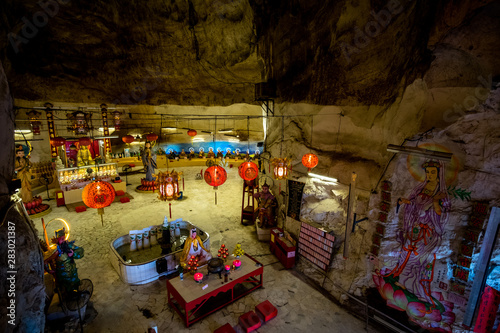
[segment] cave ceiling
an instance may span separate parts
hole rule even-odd
[[[0,56],[15,98],[29,101],[118,104],[227,106],[236,103],[253,103],[255,99],[255,84],[272,78],[277,84],[277,102],[303,102],[325,105],[389,105],[413,80],[424,77],[434,58],[432,51],[435,45],[446,39],[453,41],[450,31],[463,27],[485,6],[499,1],[449,1],[345,0],[341,1],[193,0],[141,1],[135,0],[86,1],[80,0],[43,0],[39,2],[28,0],[7,0],[0,4],[3,37]],[[474,35],[465,30],[460,33],[474,41]],[[490,72],[497,76],[495,65],[489,61]],[[464,44],[455,47],[469,48]]]

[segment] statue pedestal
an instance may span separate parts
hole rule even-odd
[[[271,228],[261,228],[258,226],[258,222],[257,219],[255,224],[256,230],[258,241],[269,242],[271,238]]]

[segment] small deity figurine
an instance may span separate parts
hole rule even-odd
[[[205,149],[201,148],[199,149],[198,158],[203,158],[205,157],[204,150]]]
[[[186,154],[184,149],[182,149],[180,154],[179,155],[180,158],[183,159],[187,158],[187,154]]]
[[[232,156],[230,148],[229,147],[226,151],[226,153],[224,157],[224,158],[228,159],[226,158],[232,158]]]
[[[74,245],[74,241],[68,242],[66,239],[66,233],[64,228],[55,231],[55,236],[52,240],[52,243],[56,244],[58,254],[56,260],[56,275],[58,284],[61,289],[67,292],[77,291],[80,281],[78,277],[76,265],[73,259],[81,259],[84,255],[84,249]]]
[[[224,158],[224,155],[220,149],[221,148],[217,148],[217,155],[214,157],[219,158]]]
[[[63,164],[61,159],[60,156],[57,156],[55,161],[55,165],[56,169],[59,169],[64,168],[64,164]]]
[[[152,181],[154,180],[153,176],[154,172],[157,167],[156,162],[156,154],[153,153],[151,147],[151,143],[150,141],[146,141],[144,150],[142,156],[142,163],[143,163],[146,174],[146,181]]]
[[[84,166],[92,164],[93,160],[92,159],[91,154],[88,148],[88,146],[81,145],[79,151],[78,149],[77,158],[77,166]]]
[[[31,166],[31,162],[30,162],[28,157],[25,156],[25,153],[22,145],[18,145],[16,149],[15,166],[15,170],[17,177],[21,182],[21,197],[23,202],[27,203],[33,201],[31,182],[31,177],[32,175],[30,170]]]
[[[212,257],[209,251],[204,247],[201,238],[197,234],[196,228],[192,228],[190,231],[190,237],[186,239],[181,257],[180,259],[181,265],[186,266],[192,256],[198,257],[198,262],[200,266],[209,261]]]
[[[207,154],[207,158],[215,158],[215,154],[212,148],[210,146],[209,151]]]
[[[254,194],[254,198],[258,199],[259,215],[259,227],[261,228],[272,227],[276,226],[275,216],[274,214],[274,210],[277,204],[275,197],[269,191],[269,185],[265,182],[262,186],[262,191]]]
[[[195,149],[191,148],[188,150],[190,151],[188,157],[189,160],[193,159],[194,157],[195,159],[195,155],[194,150]]]

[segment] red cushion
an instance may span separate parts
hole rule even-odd
[[[76,209],[75,210],[77,213],[86,211],[86,207],[84,206],[78,206],[74,208]]]
[[[277,316],[277,308],[273,305],[267,300],[255,306],[255,308],[257,313],[261,315],[264,319],[264,322],[266,322],[273,318]]]
[[[253,331],[257,329],[261,326],[261,322],[259,318],[255,313],[254,311],[251,311],[244,314],[239,317],[239,323],[242,328],[244,332],[248,333]]]
[[[236,332],[233,328],[229,323],[226,323],[226,324],[220,327],[213,332],[215,333],[236,333]]]
[[[129,167],[133,168],[134,166],[135,168],[135,164],[129,164]]]
[[[126,193],[122,190],[118,190],[120,191],[115,191],[115,195],[118,196],[122,196]]]
[[[121,204],[122,203],[130,202],[130,198],[126,197],[121,197],[120,200]]]

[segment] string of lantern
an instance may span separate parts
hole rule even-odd
[[[283,158],[283,152],[284,130],[284,116],[282,116],[282,130],[281,134],[280,153],[280,157],[271,159],[271,161],[270,161],[273,166],[273,170],[274,178],[278,180],[287,179],[291,168],[290,161],[287,157]]]
[[[251,181],[258,177],[258,166],[253,162],[247,159],[246,161],[241,164],[238,168],[239,176],[245,180],[246,181]],[[249,130],[249,120],[250,118],[248,116],[247,121],[247,156],[249,156],[249,137],[250,139]]]
[[[217,192],[218,186],[221,186],[226,181],[227,177],[227,171],[221,166],[216,164],[211,166],[205,171],[204,175],[204,179],[208,185],[213,186],[215,193],[215,203],[217,206]],[[216,141],[215,137],[217,132],[217,115],[215,118],[215,128],[213,138],[214,148],[216,151]]]

